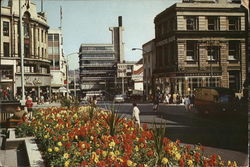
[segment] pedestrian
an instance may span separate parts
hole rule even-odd
[[[93,98],[93,106],[96,107],[97,103],[97,99],[95,95]]]
[[[139,129],[140,127],[140,117],[139,116],[140,112],[139,108],[138,108],[136,103],[134,101],[133,106],[132,118],[138,126]]]
[[[156,98],[153,105],[153,111],[156,112],[158,111],[159,105],[159,100]]]
[[[8,92],[5,88],[3,91],[3,99],[5,100],[9,100],[8,97]]]
[[[31,97],[29,96],[28,96],[26,101],[26,105],[30,118],[32,118],[32,112],[33,102]]]
[[[190,100],[189,96],[186,96],[184,99],[184,103],[186,111],[188,112],[190,108]]]
[[[195,100],[195,96],[193,94],[190,98],[190,109],[191,111],[194,107]]]
[[[165,103],[168,104],[169,104],[169,96],[170,95],[166,94],[165,99]]]

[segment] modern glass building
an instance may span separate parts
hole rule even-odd
[[[116,64],[115,53],[113,44],[82,44],[80,47],[79,52],[79,56],[80,76],[80,80],[81,84],[80,87],[82,91],[83,95],[89,94],[94,95],[104,94],[108,92],[110,93],[114,89],[116,73]]]

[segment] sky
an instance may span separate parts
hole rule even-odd
[[[138,61],[142,56],[142,51],[138,50],[132,51],[132,47],[141,48],[143,44],[153,39],[155,35],[154,26],[154,17],[167,8],[177,2],[182,0],[44,0],[44,10],[46,13],[49,26],[53,29],[60,27],[60,5],[62,8],[62,25],[64,40],[64,54],[66,55],[74,52],[78,52],[81,43],[111,43],[111,31],[109,31],[109,27],[114,27],[118,26],[118,16],[122,16],[124,31],[123,33],[125,46],[125,61]],[[76,54],[69,57],[69,69],[75,69],[79,67],[78,55]],[[41,0],[30,0],[37,4],[37,10],[40,11]]]

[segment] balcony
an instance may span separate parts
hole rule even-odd
[[[109,64],[85,64],[80,66],[81,68],[88,67],[111,67],[115,65],[112,63]]]
[[[82,82],[87,81],[94,81],[107,80],[112,80],[115,78],[113,77],[81,77],[81,81],[84,81]]]

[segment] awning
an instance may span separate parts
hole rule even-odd
[[[61,93],[63,93],[67,92],[67,88],[63,87],[61,87],[57,90]],[[68,90],[69,92],[71,91],[69,90]]]

